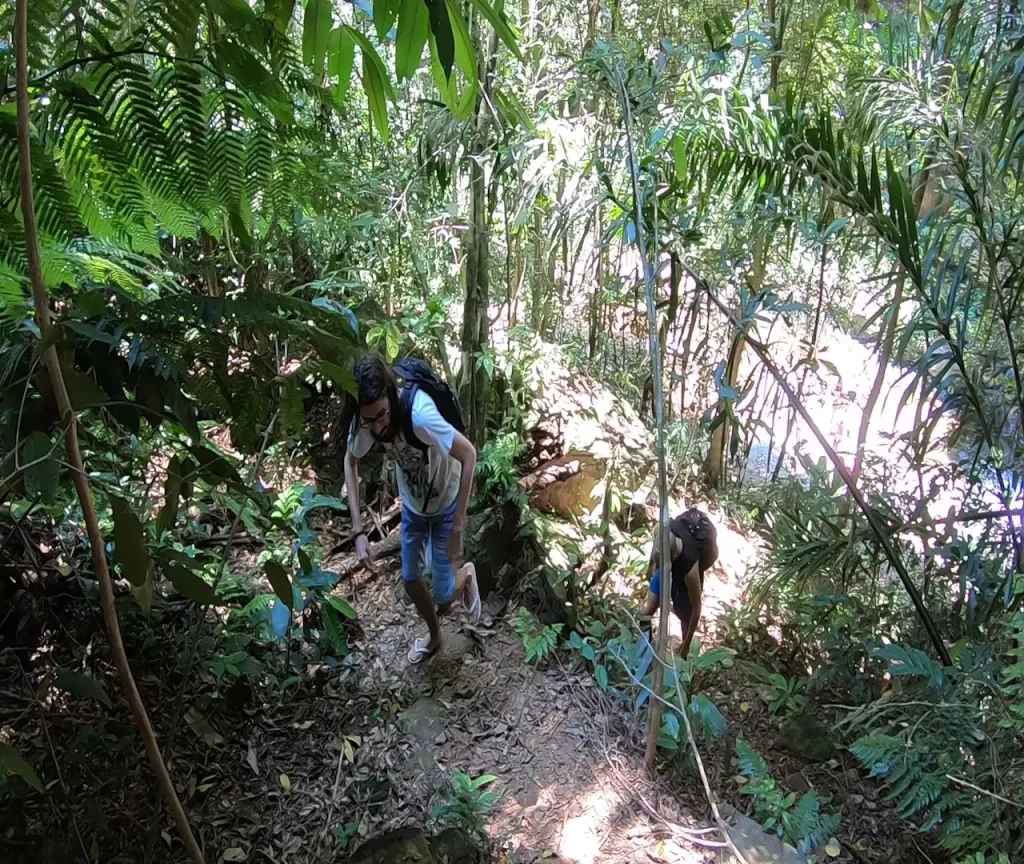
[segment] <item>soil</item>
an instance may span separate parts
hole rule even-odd
[[[652,779],[642,765],[643,721],[629,706],[600,689],[590,673],[563,655],[539,669],[527,665],[504,598],[489,597],[481,624],[473,626],[456,610],[444,618],[444,650],[426,663],[410,666],[405,654],[423,627],[402,594],[395,562],[375,574],[357,573],[340,587],[359,611],[359,626],[351,630],[352,653],[336,667],[312,672],[301,686],[263,691],[214,677],[205,665],[188,690],[185,721],[172,749],[164,748],[170,771],[209,861],[315,862],[344,860],[359,843],[399,828],[429,826],[432,810],[445,800],[453,772],[496,775],[491,788],[502,796],[488,826],[495,860],[522,862],[559,860],[579,864],[716,860],[717,849],[692,843],[680,829],[707,829],[710,814],[700,781],[682,756],[666,759]],[[0,741],[16,740],[48,791],[41,797],[12,779],[8,788],[22,799],[0,816],[0,860],[12,862],[142,861],[154,800],[154,783],[114,674],[94,604],[70,594],[37,604],[32,649],[0,652]],[[713,790],[742,810],[746,804],[729,757],[732,736],[745,738],[769,760],[774,776],[789,788],[816,788],[829,809],[842,809],[839,862],[923,861],[907,831],[844,752],[821,764],[808,764],[786,750],[758,690],[734,668],[704,685],[730,723],[730,739],[701,747]],[[128,653],[162,743],[174,710],[191,619],[190,603],[167,604],[146,621],[128,597],[121,604]],[[31,696],[53,666],[89,670],[103,683],[113,705],[50,691],[42,712]],[[736,572],[719,567],[707,580],[708,633],[716,634],[715,618],[742,593]],[[165,812],[159,819],[154,861],[182,861],[182,849]],[[284,651],[269,651],[261,660],[268,670],[283,670]],[[756,557],[756,551],[731,549],[727,561]],[[343,849],[331,832],[350,832]],[[742,535],[723,523],[727,537]]]

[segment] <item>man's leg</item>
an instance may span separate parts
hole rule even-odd
[[[429,636],[425,642],[418,640],[422,648],[422,653],[431,654],[441,646],[441,633],[435,606],[431,593],[422,577],[422,566],[426,552],[429,528],[427,519],[412,513],[403,506],[401,528],[401,542],[402,576],[407,593],[412,600],[420,616],[428,626]]]
[[[431,570],[433,585],[433,598],[439,607],[447,607],[460,593],[456,580],[455,568],[463,562],[457,562],[455,567],[448,558],[447,547],[454,519],[457,502],[453,502],[446,512],[428,520],[430,536]],[[465,587],[465,576],[463,575],[461,588]]]
[[[649,585],[647,597],[641,612],[640,622],[641,630],[645,633],[650,641],[652,631],[652,618],[655,612],[659,609],[660,603],[660,571],[656,571]]]

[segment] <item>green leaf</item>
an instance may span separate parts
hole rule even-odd
[[[304,15],[302,41],[303,62],[312,68],[315,76],[322,75],[328,44],[328,38],[331,32],[331,5],[330,0],[307,0]]]
[[[179,506],[182,481],[181,464],[178,456],[174,454],[168,462],[167,471],[164,487],[165,502],[157,517],[156,524],[158,535],[173,528],[176,522]]]
[[[0,774],[19,776],[36,791],[41,793],[45,790],[40,780],[31,766],[14,747],[6,744],[0,744]]]
[[[364,51],[362,60],[363,80],[364,87],[373,123],[385,145],[389,139],[389,129],[387,111],[387,103],[382,79],[379,70],[371,58]]]
[[[499,778],[495,775],[482,775],[472,780],[470,785],[472,789],[479,789],[494,782]]]
[[[195,412],[190,399],[179,389],[175,389],[172,398],[172,409],[175,417],[190,437],[193,443],[198,443],[202,437],[198,424]]]
[[[472,5],[488,22],[500,38],[512,52],[517,59],[522,62],[523,58],[515,36],[504,13],[493,8],[484,0],[469,0]]]
[[[285,568],[275,560],[269,560],[264,564],[264,569],[270,584],[281,601],[289,610],[294,609],[294,600],[291,582]]]
[[[584,643],[578,632],[574,630],[570,634],[569,641],[572,648],[576,650],[581,650]]]
[[[101,405],[107,401],[107,397],[103,390],[88,376],[71,367],[62,364],[62,372],[65,384],[74,411],[80,411],[94,406]]]
[[[335,383],[353,396],[357,395],[357,386],[353,374],[350,370],[328,361],[320,361],[320,367],[323,372],[332,379]]]
[[[581,648],[581,652],[585,659],[593,663],[596,659],[596,652],[592,645],[585,642]]]
[[[51,455],[53,445],[48,435],[37,430],[26,439],[23,448],[23,462],[26,466],[25,471],[25,486],[28,497],[32,499],[38,498],[43,504],[52,504],[56,498],[59,476],[59,465]]]
[[[125,499],[112,494],[109,499],[114,521],[115,560],[121,565],[122,573],[134,587],[144,586],[152,566],[147,550],[142,525]]]
[[[411,78],[419,66],[429,33],[429,13],[424,0],[402,0],[396,39],[396,77],[399,82]]]
[[[608,673],[606,667],[602,664],[600,664],[595,667],[595,675],[598,683],[602,690],[606,690],[608,686]]]
[[[455,0],[445,0],[453,34],[455,63],[459,68],[468,81],[475,81],[477,73],[477,66],[475,49],[464,17]]]
[[[374,0],[372,9],[375,28],[378,38],[381,42],[385,41],[388,34],[391,30],[399,11],[399,0]]]
[[[339,596],[331,594],[327,597],[330,606],[350,620],[357,620],[358,614],[347,600]]]
[[[303,574],[307,576],[312,573],[312,563],[307,553],[302,549],[297,550],[297,557]]]
[[[132,585],[131,590],[134,598],[142,610],[144,614],[148,616],[151,610],[154,591],[153,565],[147,570],[145,578],[141,585]]]
[[[337,78],[334,95],[336,105],[342,105],[350,85],[354,63],[355,43],[344,28],[338,27],[331,31],[329,38],[328,51],[328,75]]]
[[[335,609],[330,606],[326,606],[323,611],[324,630],[336,653],[343,656],[348,654],[348,649],[347,640],[341,627]]]
[[[673,137],[673,154],[675,171],[677,180],[681,183],[685,182],[687,174],[687,161],[686,144],[684,138],[678,134]]]
[[[110,699],[101,682],[95,678],[65,669],[58,669],[54,679],[56,686],[72,695],[84,698],[94,699],[109,708],[113,707]]]
[[[212,586],[196,573],[178,564],[168,564],[163,567],[164,574],[171,582],[177,592],[200,605],[216,605],[217,598]]]
[[[433,58],[437,61],[443,83],[438,85],[443,93],[451,79],[451,72],[455,59],[455,51],[452,24],[448,14],[445,0],[425,0],[428,11],[431,49]],[[455,103],[454,96],[451,101]]]
[[[363,54],[364,62],[368,56],[376,68],[381,79],[386,97],[391,101],[395,101],[395,94],[385,66],[373,45],[363,34],[351,27],[346,25],[345,30],[358,46]]]

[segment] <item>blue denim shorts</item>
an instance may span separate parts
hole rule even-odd
[[[452,529],[457,503],[456,499],[446,511],[435,516],[419,516],[403,506],[401,520],[401,548],[402,580],[413,581],[421,578],[429,557],[429,565],[435,602],[441,604],[449,602],[454,592],[455,574],[447,555],[447,542]]]

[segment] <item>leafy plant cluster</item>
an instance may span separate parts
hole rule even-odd
[[[740,787],[741,794],[750,797],[754,811],[766,830],[771,830],[798,848],[799,852],[806,854],[817,847],[824,845],[835,833],[840,823],[840,814],[822,813],[820,796],[813,789],[801,794],[786,792],[776,783],[764,758],[744,740],[737,738],[736,747],[740,777],[746,780]]]
[[[1005,802],[1020,800],[1022,767],[1019,744],[1022,728],[1021,696],[1024,691],[1024,665],[1020,663],[1024,642],[1024,617],[1019,612],[1003,628],[1000,653],[965,645],[956,653],[955,667],[944,668],[919,649],[899,644],[873,645],[871,655],[887,662],[895,686],[876,700],[854,710],[841,723],[841,728],[857,736],[849,748],[860,764],[888,787],[887,795],[902,817],[915,822],[921,832],[936,829],[941,845],[952,853],[1021,853],[1019,808]]]
[[[473,778],[458,770],[452,772],[451,787],[444,793],[442,802],[433,808],[430,815],[432,820],[459,828],[486,844],[489,840],[486,828],[487,819],[501,798],[501,793],[487,789],[498,779],[495,775],[483,775]]]

